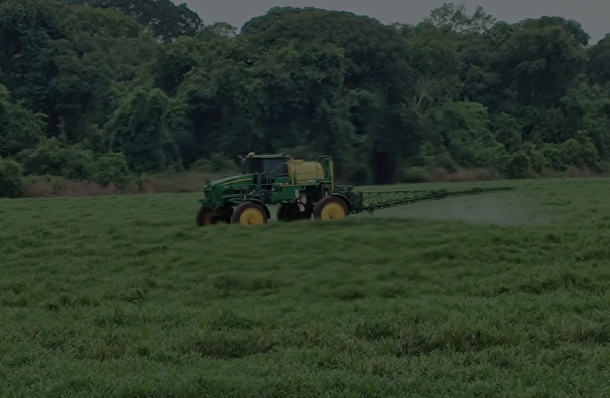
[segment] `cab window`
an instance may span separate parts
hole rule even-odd
[[[244,159],[242,165],[242,173],[245,174],[250,174],[261,173],[262,169],[262,164],[261,159],[253,158],[249,158],[251,159]]]
[[[279,159],[268,159],[264,160],[262,173],[265,173],[268,178],[275,178],[280,175],[284,175],[288,174],[286,162],[287,160],[283,158]]]

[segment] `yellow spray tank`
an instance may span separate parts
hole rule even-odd
[[[287,163],[288,171],[291,184],[298,185],[304,185],[312,181],[319,181],[324,180],[325,175],[323,166],[317,162],[306,162],[303,160],[290,159]]]

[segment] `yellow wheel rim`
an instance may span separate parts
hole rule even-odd
[[[346,215],[345,209],[339,203],[335,203],[331,202],[326,205],[322,210],[321,215],[321,219],[325,221],[336,220],[344,218]]]
[[[212,217],[214,214],[214,212],[212,211],[208,211],[203,217],[203,225],[212,225]]]
[[[240,225],[247,226],[264,225],[264,217],[262,213],[258,209],[254,208],[249,208],[244,210],[240,216]]]

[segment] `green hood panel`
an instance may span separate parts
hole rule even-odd
[[[227,177],[210,182],[208,186],[212,188],[229,188],[234,185],[239,184],[245,184],[252,183],[253,179],[253,175],[236,175]]]

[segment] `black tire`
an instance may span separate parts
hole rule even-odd
[[[334,196],[327,196],[317,202],[314,208],[314,218],[317,220],[321,220],[328,221],[332,220],[346,218],[349,214],[349,209],[347,203],[342,199],[338,197]],[[331,209],[337,213],[335,217],[329,216],[328,211],[329,210],[325,211],[325,209]],[[340,210],[342,207],[342,211]]]
[[[231,223],[231,216],[233,213],[233,207],[226,206],[216,210],[210,209],[206,207],[200,208],[195,219],[198,227],[206,227],[222,223],[229,224]]]
[[[243,203],[235,209],[232,215],[231,220],[232,224],[239,224],[244,226],[263,225],[267,224],[269,217],[268,215],[269,213],[265,206],[255,202],[248,201]]]
[[[231,219],[234,211],[233,207],[230,205],[225,205],[224,207],[218,210],[216,217],[217,223],[222,223],[229,224],[231,223]]]
[[[215,218],[216,214],[216,211],[208,208],[202,207],[198,211],[196,217],[196,223],[198,227],[202,227],[209,226],[216,224]]]

